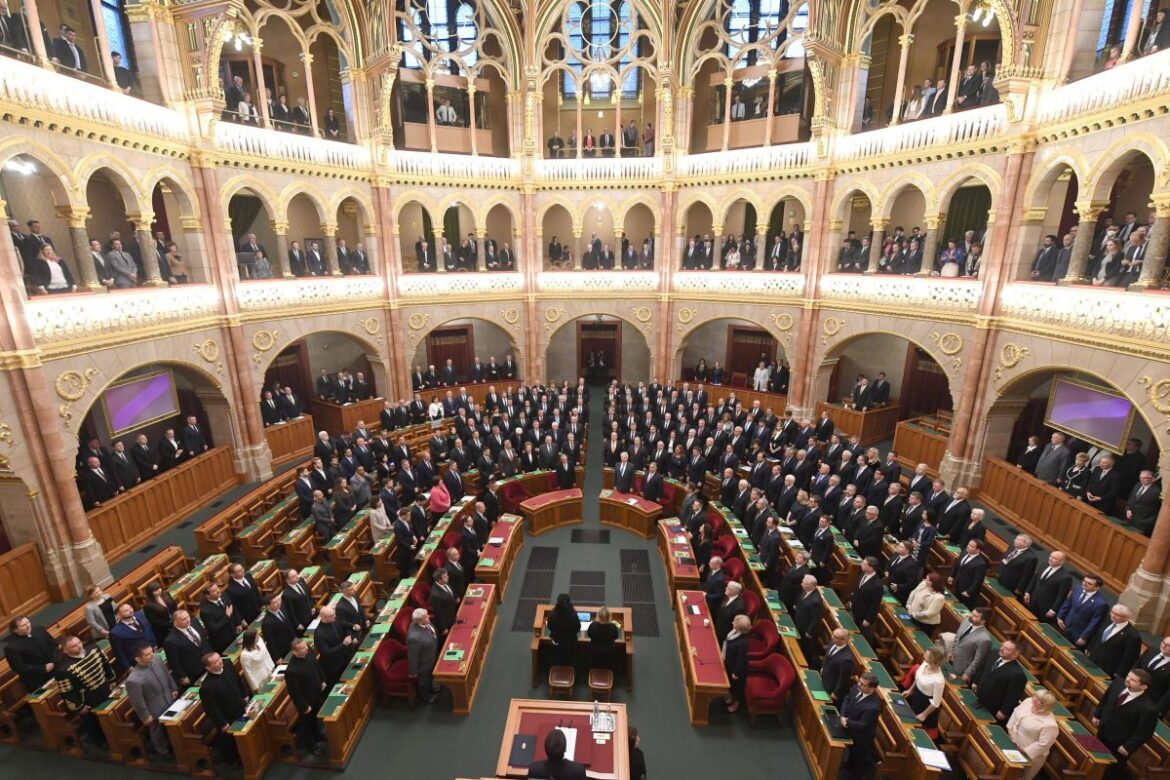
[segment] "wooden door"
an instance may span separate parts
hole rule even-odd
[[[264,379],[264,388],[271,387],[273,382],[279,382],[281,387],[290,386],[299,398],[308,398],[313,396],[313,379],[308,361],[307,346],[303,340],[284,348],[267,370]]]
[[[428,363],[434,365],[437,372],[441,372],[446,360],[451,359],[456,370],[456,374],[460,381],[465,381],[473,361],[474,349],[472,327],[468,325],[443,327],[431,332],[427,338],[427,349]]]
[[[591,383],[607,384],[614,379],[621,383],[621,336],[622,322],[597,322],[577,320],[577,376],[586,376]],[[592,353],[599,353],[604,356],[605,369],[601,371],[590,370],[588,356]]]
[[[949,411],[953,408],[947,378],[942,369],[929,354],[910,343],[907,348],[907,356],[900,396],[903,417],[918,416],[924,414],[932,414],[941,409]]]
[[[728,326],[728,335],[726,355],[725,374],[744,374],[747,378],[747,385],[750,385],[762,353],[769,363],[775,360],[776,352],[776,340],[762,329],[737,326]]]

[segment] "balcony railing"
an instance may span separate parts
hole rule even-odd
[[[241,283],[237,288],[237,298],[241,311],[249,312],[294,309],[303,307],[344,304],[352,306],[364,303],[377,303],[383,299],[383,280],[377,276],[335,276],[292,280],[270,280]]]
[[[729,174],[739,175],[805,167],[815,159],[815,145],[811,142],[769,146],[761,148],[701,153],[681,157],[679,161],[680,175],[704,178]]]
[[[1170,94],[1170,51],[1164,51],[1126,63],[1055,89],[1042,98],[1038,116],[1038,125],[1042,127],[1065,123],[1074,119],[1115,109],[1151,97]]]
[[[765,295],[770,300],[777,298],[799,298],[804,290],[805,278],[801,273],[753,272],[727,272],[713,271],[690,271],[677,272],[672,276],[675,291],[684,294],[709,295],[733,295],[754,298]]]
[[[189,138],[185,118],[176,111],[100,86],[9,57],[0,57],[0,102],[17,105],[64,119],[78,119],[178,142],[186,142]]]
[[[509,295],[521,293],[523,288],[523,276],[519,273],[480,272],[482,273],[428,273],[406,274],[399,276],[398,283],[399,294],[404,298],[418,297],[425,298],[439,298],[452,295]]]
[[[902,154],[936,147],[969,144],[993,137],[1000,133],[1006,125],[1006,107],[1000,104],[907,123],[863,133],[841,136],[835,139],[834,156],[835,161],[848,161],[880,156]]]
[[[1061,287],[1028,283],[1017,283],[1006,286],[1000,296],[1001,314],[1005,317],[1028,321],[1042,326],[1045,330],[1064,329],[1081,331],[1099,339],[1112,336],[1170,345],[1170,296],[1159,294],[1136,295],[1117,288]]]
[[[654,293],[659,287],[659,274],[654,271],[545,271],[538,274],[538,287],[543,292],[572,293],[586,293],[590,292],[603,293]]]
[[[352,170],[368,170],[371,166],[371,157],[367,147],[221,121],[215,123],[214,140],[218,149],[225,152],[267,160],[280,160],[297,163],[321,165]]]
[[[386,162],[393,172],[405,177],[432,180],[439,178],[452,178],[466,180],[512,181],[519,177],[520,171],[519,162],[515,159],[406,151],[399,150],[387,155]]]
[[[856,305],[879,305],[911,312],[924,308],[963,312],[976,312],[982,295],[982,283],[975,279],[952,279],[875,275],[845,274],[831,274],[820,279],[820,299],[826,301],[838,301]]]
[[[220,292],[212,285],[185,285],[169,288],[143,288],[105,293],[42,296],[29,300],[25,309],[34,338],[40,346],[78,339],[117,335],[146,328],[161,329],[215,315],[219,312]]]
[[[550,182],[651,181],[661,176],[662,172],[661,158],[655,157],[625,157],[621,158],[574,159],[558,159],[538,160],[535,167],[536,177],[541,180]]]

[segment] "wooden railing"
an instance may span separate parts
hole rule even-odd
[[[40,554],[36,544],[28,543],[19,546],[0,556],[0,625],[6,626],[16,616],[35,612],[50,603],[49,585],[46,579]]]
[[[938,477],[938,467],[945,453],[948,439],[947,434],[925,423],[932,418],[918,418],[897,423],[892,447],[898,456],[899,464],[912,471],[920,463],[927,464],[927,473],[932,477]]]
[[[106,559],[112,563],[141,543],[154,536],[213,498],[239,483],[240,478],[234,471],[231,447],[224,445],[213,449],[113,499],[87,514],[94,535],[102,546]]]
[[[369,427],[374,428],[378,426],[379,416],[385,402],[384,398],[378,397],[343,405],[316,399],[310,402],[314,426],[319,430],[328,431],[331,436],[344,431],[353,431],[361,420]]]
[[[1005,519],[1036,538],[1042,545],[1064,551],[1075,565],[1087,572],[1099,573],[1104,579],[1107,587],[1118,592],[1122,590],[1130,575],[1139,566],[1148,544],[1148,539],[1136,531],[1127,528],[1067,494],[1043,482],[1004,460],[992,457],[986,461],[981,485],[975,497]]]
[[[824,402],[818,403],[817,414],[818,418],[824,411],[828,411],[838,433],[844,436],[859,435],[860,445],[866,446],[889,439],[893,436],[902,411],[895,398],[889,405],[863,412],[845,408],[839,404]]]
[[[312,417],[307,414],[297,419],[265,428],[265,435],[272,457],[272,465],[274,469],[296,460],[307,459],[313,451],[316,434]]]

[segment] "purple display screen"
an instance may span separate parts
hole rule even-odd
[[[149,422],[178,414],[173,378],[169,371],[133,380],[109,389],[103,395],[111,435],[117,435],[145,424]]]
[[[1120,452],[1129,434],[1134,410],[1132,403],[1119,395],[1057,378],[1051,394],[1046,423],[1086,440],[1103,445]]]

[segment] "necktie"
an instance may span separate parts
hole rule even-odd
[[[103,470],[99,468],[96,472],[100,478],[105,479],[104,475]]]
[[[961,641],[973,631],[975,625],[968,625],[960,634],[957,641]]]
[[[1117,706],[1119,707],[1125,704],[1129,697],[1129,693],[1127,689],[1119,695],[1117,699]]]
[[[1105,631],[1102,638],[1103,641],[1107,641],[1115,634],[1117,630],[1117,625],[1112,623]]]
[[[996,662],[994,669],[998,669],[1002,667],[1006,662],[1004,659],[1000,658]]]
[[[1086,592],[1087,593],[1083,593],[1080,603],[1082,606],[1091,598],[1091,594]]]
[[[198,645],[200,642],[199,634],[195,631],[193,627],[189,626],[187,629],[186,634],[193,644]]]
[[[1050,576],[1053,571],[1052,567],[1048,567],[1045,571],[1045,572],[1041,579],[1043,581],[1045,580]]]
[[[1159,669],[1166,661],[1166,656],[1159,654],[1150,662],[1149,669],[1152,671]]]

